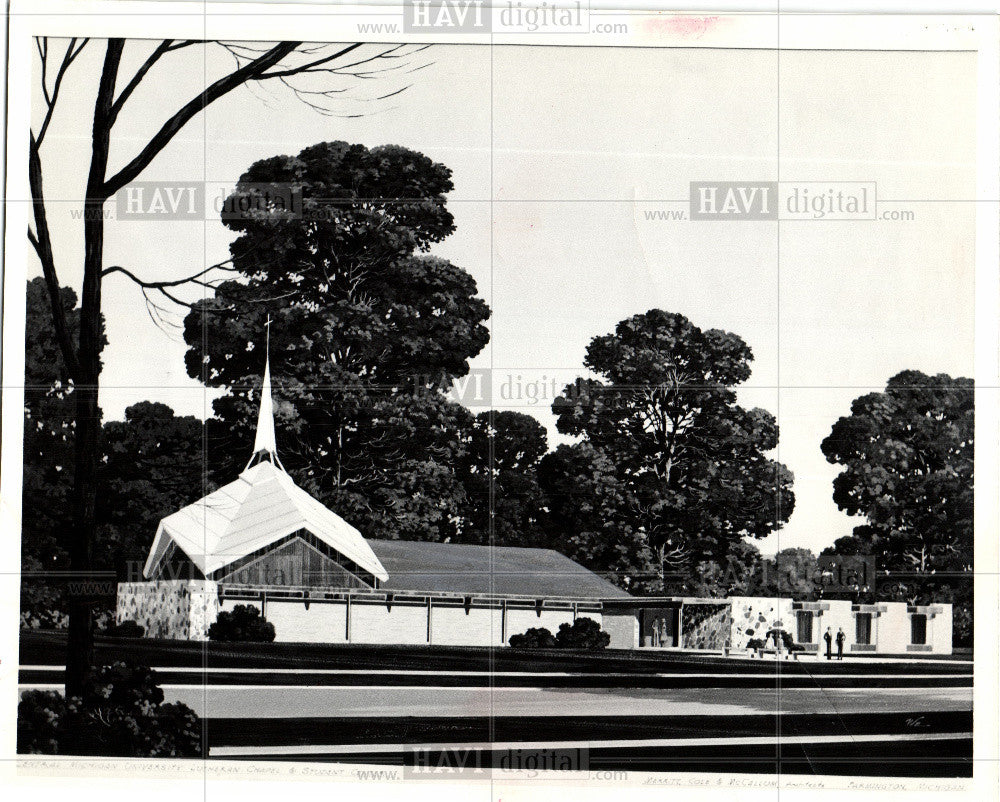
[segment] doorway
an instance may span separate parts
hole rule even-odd
[[[680,607],[668,607],[666,608],[643,608],[641,612],[640,631],[640,642],[643,647],[660,648],[677,648],[680,644]]]

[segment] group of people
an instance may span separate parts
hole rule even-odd
[[[832,660],[832,645],[835,639],[837,647],[837,660],[843,660],[844,646],[846,639],[846,635],[841,627],[835,637],[833,635],[829,626],[823,636],[826,646],[826,660]]]

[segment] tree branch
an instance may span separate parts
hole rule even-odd
[[[109,125],[113,125],[121,109],[127,100],[149,71],[162,56],[170,50],[173,40],[167,39],[159,44],[139,68],[133,77],[112,104],[109,116]]]
[[[277,77],[285,77],[308,72],[323,71],[328,70],[317,70],[313,68],[326,64],[352,51],[361,47],[364,43],[355,43],[341,50],[336,53],[296,67],[284,69],[276,72],[260,74],[260,80]],[[391,53],[396,48],[384,52]]]
[[[46,67],[48,48],[46,43],[44,48],[39,44],[39,52],[42,59],[41,78],[43,93],[47,107],[43,121],[35,140],[36,147],[40,147],[52,118],[64,76],[69,67],[86,44],[88,40],[84,39],[80,46],[74,50],[77,39],[73,38],[70,42],[56,76],[51,96],[47,90]]]
[[[110,266],[102,271],[102,277],[118,272],[123,274],[139,286],[151,289],[161,289],[165,287],[174,287],[189,283],[195,283],[205,286],[210,286],[207,282],[199,280],[210,272],[218,269],[231,271],[235,268],[224,267],[233,260],[228,258],[222,262],[212,265],[198,272],[183,278],[171,281],[152,281],[142,280],[126,268],[119,266]]]
[[[80,383],[80,367],[77,355],[72,343],[62,302],[59,280],[56,270],[45,208],[41,164],[37,140],[30,134],[29,156],[29,181],[32,198],[36,232],[28,231],[28,237],[40,261],[51,307],[56,338],[68,371],[75,382]]]
[[[302,42],[283,42],[270,49],[267,53],[218,80],[186,104],[171,117],[152,138],[137,156],[133,159],[114,176],[104,183],[103,191],[104,197],[109,197],[136,178],[183,127],[191,119],[208,105],[247,81],[254,80],[298,47]]]

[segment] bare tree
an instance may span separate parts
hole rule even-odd
[[[185,284],[207,286],[212,269],[224,269],[226,262],[171,281],[146,282],[133,270],[120,266],[105,268],[103,260],[104,228],[103,206],[116,192],[137,179],[180,130],[210,104],[238,88],[270,81],[286,88],[319,113],[334,114],[331,104],[347,90],[343,85],[412,72],[426,65],[412,66],[411,57],[425,47],[394,45],[281,43],[265,45],[168,39],[157,44],[130,78],[119,74],[126,43],[124,39],[101,40],[71,39],[63,50],[53,53],[63,40],[38,39],[40,94],[44,104],[40,125],[30,133],[29,176],[34,221],[27,234],[40,262],[51,303],[56,337],[74,386],[75,404],[75,448],[70,569],[82,580],[91,577],[95,524],[96,477],[99,452],[99,393],[103,278],[111,273],[121,273],[147,291],[157,291],[176,303],[172,290]],[[83,215],[84,252],[79,331],[74,342],[60,298],[60,280],[48,224],[43,183],[42,148],[70,70],[83,49],[105,47],[93,115],[92,139]],[[203,90],[167,117],[160,128],[122,168],[109,176],[108,165],[116,122],[135,90],[178,51],[191,48],[221,47],[233,60],[230,70],[205,86]],[[93,666],[93,599],[80,594],[70,597],[66,681],[67,695],[81,692]],[[373,100],[383,99],[408,88],[404,86]],[[128,46],[149,48],[149,42],[138,41]]]

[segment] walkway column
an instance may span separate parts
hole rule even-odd
[[[427,598],[427,628],[426,639],[428,644],[432,644],[432,621],[433,599],[430,595]]]
[[[350,644],[351,641],[351,606],[352,594],[346,594],[345,613],[345,641]]]

